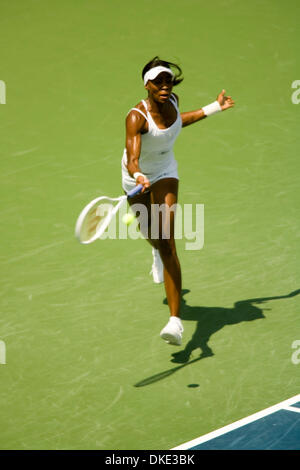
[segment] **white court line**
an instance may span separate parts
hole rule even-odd
[[[300,394],[295,396],[263,410],[219,429],[215,431],[209,433],[171,449],[172,450],[186,450],[222,435],[264,417],[282,409],[286,409],[290,410],[290,405],[300,401]],[[300,411],[299,409],[293,407],[292,411]]]
[[[300,408],[298,408],[291,406],[286,406],[282,408],[285,410],[292,411],[298,413],[300,413]]]

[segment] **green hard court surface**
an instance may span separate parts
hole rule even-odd
[[[0,20],[1,63],[0,78],[6,85],[6,104],[0,104],[1,154],[1,288],[0,339],[6,350],[5,364],[0,364],[1,449],[168,449],[229,424],[299,393],[300,364],[292,360],[294,341],[300,340],[299,275],[299,140],[300,104],[292,103],[293,82],[300,79],[299,2],[274,0],[202,0],[72,0],[2,0]],[[176,241],[183,272],[182,316],[185,329],[182,347],[171,347],[162,341],[158,334],[169,318],[163,285],[155,285],[149,275],[152,261],[151,250],[145,240],[102,240],[88,246],[80,245],[73,235],[76,218],[85,204],[99,195],[121,195],[120,161],[125,141],[124,119],[129,109],[146,96],[140,75],[142,67],[155,55],[181,64],[186,79],[176,89],[182,111],[194,110],[213,101],[223,88],[236,100],[235,108],[184,129],[175,145],[180,177],[180,204],[205,204],[205,242],[202,250],[185,250],[186,239]]]

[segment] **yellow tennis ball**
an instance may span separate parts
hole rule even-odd
[[[124,214],[122,218],[122,222],[126,225],[130,225],[133,221],[134,219],[134,215],[129,213],[125,213],[127,214]]]

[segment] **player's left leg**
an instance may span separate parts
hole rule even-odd
[[[180,316],[181,286],[181,270],[179,260],[177,255],[174,235],[175,233],[175,214],[174,210],[167,211],[163,214],[161,210],[155,213],[159,220],[155,220],[151,223],[159,223],[158,234],[158,247],[164,266],[164,279],[167,298],[171,316]],[[165,178],[154,183],[151,188],[151,203],[156,205],[161,208],[163,204],[168,208],[174,208],[177,203],[178,189],[178,180],[174,178]],[[153,217],[153,209],[152,214]]]
[[[178,180],[174,178],[165,178],[154,183],[151,188],[151,194],[152,212],[155,216],[151,223],[158,224],[158,247],[160,255],[164,265],[164,279],[166,294],[170,311],[170,321],[162,331],[161,335],[164,339],[173,344],[181,344],[181,336],[183,329],[180,318],[181,288],[181,269],[176,250],[175,237],[175,210],[168,210],[176,207],[178,194]],[[153,209],[153,204],[161,210],[155,212]]]

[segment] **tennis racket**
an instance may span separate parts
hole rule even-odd
[[[116,198],[112,198],[104,196],[99,197],[93,200],[84,207],[77,220],[75,228],[75,235],[81,244],[89,244],[100,238],[102,234],[103,234],[113,218],[121,207],[128,199],[140,193],[144,185],[140,184],[126,194]]]

